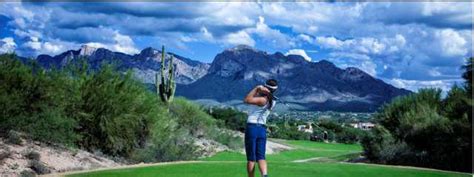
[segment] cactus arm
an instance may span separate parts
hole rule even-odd
[[[158,82],[158,77],[159,79],[158,73],[156,73],[155,80],[155,85],[157,88],[157,93],[162,101],[168,105],[173,99],[175,93],[176,85],[174,79],[174,75],[173,60],[174,56],[171,56],[170,60],[168,64],[168,76],[166,79],[165,74],[165,50],[163,45],[162,49],[161,64],[160,72],[161,78],[160,82]]]
[[[168,83],[168,100],[171,101],[172,101],[172,100],[174,96],[175,86],[174,79],[174,75],[173,60],[174,56],[172,54],[169,64],[169,73],[168,78],[169,76]]]

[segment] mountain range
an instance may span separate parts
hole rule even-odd
[[[48,68],[53,67],[62,67],[73,61],[77,60],[80,58],[85,58],[89,66],[93,68],[99,68],[102,63],[114,63],[119,69],[126,70],[131,69],[137,78],[144,83],[154,84],[155,80],[155,74],[160,71],[161,65],[161,51],[150,47],[144,49],[138,54],[134,55],[130,55],[118,52],[114,52],[104,48],[96,48],[84,45],[78,50],[70,50],[55,56],[43,55],[39,55],[36,59],[40,65]],[[175,69],[176,83],[183,84],[188,84],[193,82],[205,75],[210,65],[208,64],[193,60],[171,53],[167,53],[166,57],[168,58],[172,55],[174,56],[173,65]],[[168,66],[167,61],[165,66]]]
[[[173,64],[176,69],[175,73],[177,86],[176,94],[206,105],[223,106],[221,105],[232,106],[243,109],[247,107],[242,101],[245,95],[254,87],[259,84],[263,84],[268,78],[275,78],[279,84],[279,88],[275,94],[289,106],[278,105],[276,110],[335,111],[372,112],[384,103],[398,96],[412,93],[407,90],[395,87],[371,76],[358,68],[350,67],[343,69],[339,68],[327,60],[321,60],[317,62],[306,61],[301,55],[285,55],[279,52],[271,54],[245,45],[239,45],[232,48],[227,49],[215,56],[213,62],[209,64],[183,57],[173,53],[166,53],[167,57],[174,56]],[[61,67],[80,58],[85,58],[91,68],[99,68],[101,63],[115,63],[122,70],[133,70],[136,78],[152,87],[155,81],[155,74],[160,71],[161,57],[161,51],[150,47],[144,49],[138,54],[130,55],[101,48],[95,48],[84,45],[78,50],[70,50],[55,56],[39,55],[36,59],[40,65],[48,68],[53,67]]]

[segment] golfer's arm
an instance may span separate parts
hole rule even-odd
[[[244,102],[248,104],[252,104],[262,106],[266,104],[266,99],[263,97],[256,97],[256,95],[258,91],[258,87],[256,87],[252,89],[247,95],[244,100]]]

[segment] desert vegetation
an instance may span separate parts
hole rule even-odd
[[[368,158],[374,162],[390,164],[419,166],[459,171],[472,172],[472,138],[471,134],[472,130],[472,108],[473,104],[472,85],[472,66],[473,58],[470,58],[464,67],[465,71],[463,75],[465,82],[462,86],[454,85],[443,99],[440,89],[422,89],[417,92],[410,95],[397,98],[382,107],[374,117],[380,125],[376,127],[362,140],[365,154]]]
[[[29,138],[43,142],[63,145],[68,147],[85,149],[91,151],[99,151],[107,155],[126,159],[130,162],[150,162],[194,159],[200,156],[193,143],[197,138],[201,138],[221,141],[225,144],[235,144],[241,140],[219,129],[215,120],[207,114],[197,105],[179,97],[170,102],[162,102],[159,96],[134,79],[131,72],[119,72],[113,64],[103,63],[100,70],[88,68],[87,64],[79,60],[72,62],[64,68],[43,68],[38,66],[33,59],[22,62],[13,54],[5,54],[0,56],[0,109],[2,116],[0,120],[0,134],[13,142],[21,140],[11,133],[20,132]]]

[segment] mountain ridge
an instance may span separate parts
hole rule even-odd
[[[194,100],[215,100],[218,105],[222,104],[239,107],[243,106],[242,99],[250,89],[270,78],[278,79],[280,87],[275,94],[299,110],[324,111],[330,110],[339,111],[373,112],[381,105],[397,96],[409,94],[408,90],[397,88],[374,77],[355,67],[339,68],[331,62],[323,59],[316,62],[311,62],[298,55],[285,55],[279,51],[272,54],[244,45],[240,45],[224,50],[216,55],[212,63],[205,63],[187,58],[173,53],[167,53],[166,57],[174,56],[173,64],[176,69],[175,71],[177,86],[176,94]],[[155,75],[161,68],[161,51],[150,47],[145,48],[137,54],[130,55],[101,48],[96,48],[85,45],[77,50],[69,50],[55,56],[39,55],[36,59],[41,66],[48,67],[61,67],[82,57],[86,58],[89,65],[96,69],[104,62],[115,63],[120,62],[118,68],[123,70],[131,69],[139,80],[153,88],[155,80]]]
[[[350,67],[343,69],[326,60],[321,60],[317,62],[312,62],[306,61],[303,57],[296,55],[290,55],[286,56],[279,52],[271,54],[266,52],[257,50],[247,46],[238,46],[224,51],[216,55],[209,69],[208,73],[196,81],[190,84],[177,86],[177,94],[192,99],[213,99],[219,102],[229,103],[234,106],[243,106],[240,100],[255,86],[259,84],[263,84],[268,78],[273,78],[279,80],[279,89],[275,94],[288,102],[293,104],[297,107],[302,107],[302,110],[315,110],[324,111],[328,110],[345,111],[373,112],[381,105],[397,96],[409,94],[411,92],[407,90],[397,88],[378,79],[371,76],[358,68]]]
[[[119,52],[115,52],[104,48],[95,48],[84,44],[79,50],[69,50],[58,55],[53,56],[47,55],[39,55],[36,59],[40,65],[48,68],[55,67],[62,67],[69,63],[82,57],[86,58],[89,65],[93,68],[99,68],[102,63],[113,63],[118,65],[118,68],[123,70],[132,69],[138,79],[145,83],[155,83],[155,74],[161,69],[161,50],[150,47],[145,48],[139,54],[130,55]],[[176,82],[182,84],[189,84],[207,73],[207,71],[209,64],[197,61],[172,53],[167,52],[165,57],[170,58],[168,57],[174,56],[173,64],[175,68]]]

